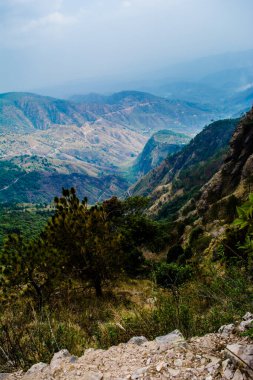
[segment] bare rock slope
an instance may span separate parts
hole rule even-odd
[[[244,330],[253,322],[253,316],[250,312],[243,317],[242,322],[236,326],[232,324],[221,327],[218,333],[209,334],[199,338],[193,338],[187,341],[183,337],[181,333],[177,330],[165,336],[157,338],[153,341],[148,341],[143,337],[134,337],[127,343],[112,347],[107,350],[99,350],[89,349],[85,351],[83,356],[79,358],[70,355],[66,349],[55,354],[50,364],[39,363],[35,365],[26,373],[18,373],[2,377],[7,380],[27,380],[110,380],[145,379],[149,380],[156,379],[173,379],[177,380],[190,379],[216,380],[221,379],[244,380],[251,379],[253,375],[253,345],[248,338],[240,336],[239,332]]]

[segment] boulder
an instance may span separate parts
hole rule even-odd
[[[71,355],[67,349],[64,349],[60,351],[56,353],[55,353],[50,363],[50,368],[52,372],[53,372],[59,368],[60,367],[61,367],[63,361],[67,360],[66,359],[70,360],[72,356]]]
[[[247,312],[242,318],[244,321],[253,320],[253,314],[249,312]]]
[[[41,372],[47,368],[48,366],[49,365],[41,362],[39,363],[38,363],[32,366],[27,372],[28,375],[37,373]]]
[[[169,345],[178,343],[183,342],[185,342],[185,340],[182,334],[179,330],[175,330],[170,333],[164,336],[160,336],[156,338],[155,339],[156,343],[157,343],[160,345]]]
[[[238,327],[238,329],[240,332],[244,332],[245,331],[251,327],[253,327],[253,319],[247,319],[249,320],[245,320],[240,323]]]
[[[219,328],[218,333],[219,333],[224,336],[227,336],[231,334],[235,331],[235,325],[233,324],[227,324],[229,325],[224,325]]]
[[[226,347],[226,351],[225,351],[227,356],[232,359],[232,360],[236,365],[237,366],[244,369],[250,376],[253,376],[253,345],[248,345],[232,344],[234,345],[229,345]]]
[[[134,344],[139,346],[143,344],[144,343],[148,342],[148,340],[143,336],[134,336],[136,337],[132,337],[128,342],[130,344]]]

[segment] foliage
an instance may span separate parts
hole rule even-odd
[[[8,293],[18,294],[22,292],[31,293],[31,287],[40,307],[43,301],[48,299],[53,292],[66,281],[73,282],[81,279],[83,286],[94,287],[97,296],[102,296],[102,287],[120,276],[124,270],[131,275],[137,275],[144,262],[142,251],[142,247],[153,247],[160,233],[159,224],[148,219],[144,214],[148,200],[141,197],[128,198],[125,202],[114,198],[99,205],[88,207],[87,198],[81,202],[77,197],[75,189],[67,190],[63,189],[63,196],[55,199],[55,212],[39,237],[33,240],[26,241],[18,235],[11,235],[7,241],[1,254],[0,259],[2,269],[1,274],[1,281],[7,292],[9,286],[13,291]]]
[[[175,263],[163,263],[163,262],[156,265],[154,272],[155,282],[156,280],[157,285],[161,286],[165,288],[170,288],[177,287],[185,282],[190,279],[192,273],[192,269],[190,265],[186,265],[182,266]]]
[[[247,261],[247,265],[249,270],[253,270],[253,193],[249,195],[249,199],[241,207],[237,207],[238,218],[235,219],[233,225],[240,230],[243,230],[245,234],[245,239],[243,243],[239,245],[239,249],[245,254],[243,259]]]
[[[42,205],[37,206],[36,209],[33,205],[23,206],[19,206],[8,205],[0,207],[0,248],[3,243],[5,237],[11,234],[19,234],[23,236],[26,240],[37,237],[41,232],[45,226],[49,218],[52,213],[50,209],[46,208]]]
[[[173,246],[169,249],[169,250],[167,254],[167,263],[171,263],[177,261],[179,257],[183,255],[184,254],[184,250],[181,245],[177,244]]]

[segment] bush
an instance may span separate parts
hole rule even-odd
[[[167,256],[167,260],[166,260],[168,264],[174,262],[176,262],[180,256],[184,254],[184,250],[181,245],[178,244],[173,246],[169,249]]]
[[[155,282],[160,286],[164,288],[168,288],[177,287],[185,282],[190,279],[192,273],[192,269],[189,265],[181,266],[180,266],[175,263],[159,263],[156,267],[154,272]]]

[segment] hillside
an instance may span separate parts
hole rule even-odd
[[[132,168],[133,173],[137,178],[142,176],[146,174],[157,166],[170,154],[175,153],[183,148],[182,147],[190,141],[190,137],[186,135],[173,132],[169,130],[163,130],[156,133],[149,139],[140,155],[137,158],[135,163]]]
[[[226,199],[232,195],[240,199],[245,199],[248,193],[252,192],[253,178],[253,108],[239,124],[230,142],[230,149],[223,163],[219,169],[206,185],[203,187],[201,197],[197,204],[198,209],[200,213],[210,214],[212,208],[216,210],[216,217],[219,217],[219,208],[222,213],[222,203],[226,203]]]
[[[67,188],[73,186],[78,190],[82,197],[87,196],[92,204],[99,200],[109,198],[115,194],[119,194],[123,195],[127,189],[128,185],[127,181],[117,173],[113,174],[106,174],[98,176],[80,172],[66,173],[56,170],[45,158],[31,157],[24,157],[21,166],[15,164],[11,161],[6,161],[0,160],[0,203],[4,204],[27,203],[51,203],[53,199],[53,195],[60,195],[62,188]]]
[[[55,353],[49,364],[43,363],[38,363],[31,367],[26,373],[6,374],[4,380],[45,380],[49,379],[56,380],[75,380],[79,378],[86,380],[151,379],[165,379],[186,380],[191,378],[193,374],[196,380],[210,379],[215,380],[223,379],[244,380],[250,379],[253,373],[251,354],[252,350],[251,340],[245,338],[241,338],[234,324],[220,327],[219,332],[200,337],[196,337],[186,341],[179,330],[175,330],[164,336],[158,336],[153,341],[149,341],[144,337],[133,337],[126,343],[111,347],[107,350],[99,350],[89,349],[79,358],[71,355],[67,349]],[[247,313],[244,317],[249,319],[253,314]],[[245,323],[244,319],[241,324]]]
[[[132,130],[138,131],[147,134],[156,130],[169,128],[178,130],[182,133],[182,130],[193,132],[197,130],[215,114],[211,109],[188,102],[169,100],[146,93],[134,91],[126,91],[107,96],[74,96],[70,101],[58,99],[27,93],[8,93],[0,95],[0,108],[1,112],[0,125],[0,133],[21,132],[27,132],[36,129],[44,130],[55,125],[72,125],[81,126],[87,122],[96,125],[111,123],[120,125]],[[198,126],[195,125],[198,120]]]
[[[147,93],[130,91],[125,91],[108,96],[98,95],[76,96],[69,100],[63,100],[26,93],[8,93],[0,95],[0,159],[4,165],[15,165],[15,170],[20,172],[13,181],[13,170],[4,171],[0,173],[4,181],[0,189],[0,202],[7,202],[49,202],[52,198],[51,193],[59,194],[62,186],[67,187],[73,185],[78,188],[81,193],[88,195],[91,202],[114,194],[121,195],[127,189],[129,185],[124,178],[122,171],[134,161],[143,148],[150,135],[160,129],[169,129],[178,132],[186,131],[194,135],[213,114],[209,109],[185,102],[169,101]],[[18,196],[18,187],[20,191]]]
[[[152,201],[152,205],[150,212],[154,213],[162,217],[171,217],[191,198],[198,193],[200,189],[215,173],[219,168],[224,158],[227,151],[230,139],[238,122],[238,119],[230,120],[216,121],[208,126],[201,132],[186,146],[181,151],[170,156],[162,162],[160,166],[149,173],[138,181],[131,189],[133,195],[147,195],[151,197]]]

